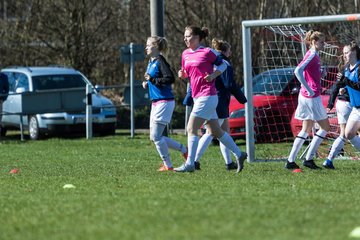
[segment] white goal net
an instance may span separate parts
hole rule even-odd
[[[331,88],[336,79],[343,46],[353,40],[359,41],[359,23],[360,15],[338,15],[332,16],[286,19],[281,19],[250,21],[243,21],[244,74],[244,91],[249,101],[245,108],[246,130],[246,135],[241,135],[241,131],[235,127],[231,129],[233,136],[245,137],[249,161],[270,160],[285,160],[289,154],[294,137],[301,129],[301,121],[294,119],[293,115],[296,108],[300,84],[296,79],[293,73],[294,69],[302,59],[307,50],[303,40],[307,31],[311,29],[318,29],[326,34],[326,42],[324,50],[320,52],[323,76],[321,82],[323,90],[321,97],[325,108],[328,101]],[[319,149],[318,153],[320,158],[325,158],[334,139],[338,136],[339,132],[335,108],[328,113],[331,128],[326,140]],[[358,154],[348,143],[344,150],[346,158],[357,159]],[[267,144],[263,151],[256,151],[256,144]],[[230,116],[230,124],[235,125],[237,115],[233,113],[234,117]],[[288,145],[273,143],[289,143]]]

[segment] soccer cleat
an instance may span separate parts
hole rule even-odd
[[[246,152],[241,152],[241,154],[239,158],[236,158],[237,169],[236,173],[238,173],[243,170],[244,166],[244,162],[247,157],[248,156]]]
[[[160,168],[158,170],[159,172],[170,171],[174,171],[174,168],[172,167],[167,167],[166,165],[162,164]]]
[[[236,163],[232,162],[228,164],[224,164],[226,165],[226,168],[229,172],[231,170],[235,170],[239,167],[238,166]]]
[[[324,168],[329,169],[335,169],[334,165],[333,165],[332,161],[331,161],[327,159],[327,161],[326,159],[322,165]]]
[[[200,166],[200,162],[196,162],[195,160],[194,164],[195,170],[201,170]]]
[[[185,163],[183,164],[179,167],[178,168],[174,168],[174,171],[179,172],[194,172],[195,170],[195,166],[193,165],[188,165]]]
[[[306,160],[304,161],[303,162],[303,166],[304,166],[308,168],[316,170],[314,169],[320,169],[320,167],[316,165],[314,161],[312,160]]]
[[[301,168],[294,162],[291,162],[287,161],[285,165],[285,168],[290,170],[299,169]]]

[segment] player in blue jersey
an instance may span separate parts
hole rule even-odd
[[[336,99],[337,99],[336,106],[336,110],[338,122],[340,129],[340,133],[333,143],[330,150],[327,158],[323,163],[323,167],[329,169],[335,169],[333,162],[334,158],[342,151],[344,146],[346,142],[345,133],[346,124],[352,109],[350,102],[350,98],[348,92],[338,84],[341,82],[337,81],[332,87],[331,92],[327,107],[327,111],[330,112],[334,105]],[[342,76],[347,66],[346,63],[345,66],[341,67]],[[342,94],[339,94],[341,90]],[[348,60],[345,60],[345,64],[346,62]]]
[[[360,72],[359,68],[360,62],[360,49],[356,42],[351,42],[350,44],[345,46],[343,50],[344,59],[347,63],[347,67],[345,70],[344,74],[338,72],[338,76],[341,80],[339,84],[341,86],[345,86],[350,98],[350,103],[352,107],[352,110],[348,119],[345,130],[345,136],[356,149],[360,150],[360,138],[358,134],[358,130],[360,129]]]
[[[247,100],[240,88],[236,83],[234,77],[233,69],[230,62],[229,58],[231,54],[231,46],[228,42],[218,39],[214,38],[212,41],[212,48],[218,51],[221,57],[226,64],[227,68],[220,76],[216,78],[215,83],[216,88],[218,97],[218,104],[216,110],[218,116],[218,120],[221,127],[225,132],[230,132],[228,119],[229,115],[229,109],[230,99],[231,95],[235,96],[238,102],[245,104]],[[213,137],[207,129],[205,134],[200,138],[195,158],[195,170],[200,170],[200,159],[204,152],[212,141]],[[236,163],[232,161],[230,151],[225,145],[220,142],[220,149],[222,153],[223,157],[225,161],[225,165],[227,170],[236,170],[238,166]],[[192,103],[192,101],[188,99],[191,97],[191,93],[189,90],[184,100],[184,104],[188,105]]]
[[[150,138],[154,143],[163,163],[158,171],[172,171],[173,167],[168,149],[170,148],[180,151],[185,159],[187,158],[187,148],[183,145],[163,135],[164,130],[167,124],[169,124],[175,107],[175,103],[171,85],[175,80],[174,75],[170,68],[170,66],[162,54],[167,50],[167,41],[164,37],[152,36],[147,39],[146,46],[146,54],[150,57],[146,72],[144,76],[145,80],[142,84],[143,88],[148,88],[151,101],[152,101],[150,117]]]

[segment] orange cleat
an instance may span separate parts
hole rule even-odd
[[[173,171],[174,169],[175,168],[171,167],[170,168],[166,166],[163,164],[162,164],[160,168],[157,170],[160,172],[169,171]]]

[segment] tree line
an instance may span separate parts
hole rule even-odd
[[[103,85],[114,85],[129,83],[129,66],[120,62],[120,46],[132,43],[144,44],[150,33],[150,1],[136,0],[79,0],[75,1],[65,0],[27,0],[19,1],[3,0],[0,4],[0,30],[1,34],[0,49],[0,62],[2,67],[17,65],[24,66],[64,65],[73,67],[84,73],[93,83]],[[222,1],[208,0],[174,0],[168,1],[164,0],[164,33],[169,42],[170,48],[167,57],[176,75],[180,65],[181,52],[184,50],[183,33],[186,25],[207,26],[210,30],[210,39],[216,37],[228,41],[232,46],[232,61],[238,82],[242,83],[242,36],[241,21],[246,20],[325,15],[354,13],[358,12],[358,0],[349,1],[337,0],[307,0],[303,1],[289,0],[261,0],[257,1],[247,0],[226,0]],[[146,60],[136,63],[135,78],[141,80],[145,70]],[[185,84],[178,80],[174,87],[176,96],[180,99],[185,94]],[[253,40],[253,46],[260,46],[261,42],[254,34]],[[256,51],[253,51],[253,59],[256,59]],[[332,29],[324,27],[325,32]]]

